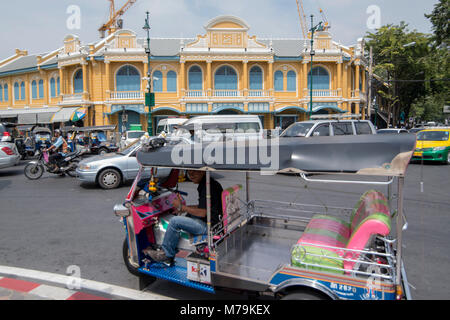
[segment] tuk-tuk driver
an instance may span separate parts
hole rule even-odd
[[[182,230],[193,235],[200,235],[207,234],[207,222],[206,179],[206,175],[205,171],[188,170],[187,175],[194,184],[198,184],[197,190],[199,196],[198,205],[183,205],[180,199],[174,199],[173,204],[178,214],[184,212],[188,213],[184,216],[177,215],[171,219],[167,228],[163,241],[162,250],[153,250],[150,248],[144,249],[144,253],[150,256],[154,261],[161,262],[167,265],[171,265],[177,252],[177,248],[180,237],[180,231]],[[223,189],[221,185],[214,179],[210,177],[211,213],[211,226],[215,225],[220,221],[220,217],[222,210],[222,206],[221,197]]]

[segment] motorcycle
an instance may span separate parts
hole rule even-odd
[[[76,151],[68,154],[62,159],[58,161],[57,165],[58,169],[54,171],[54,169],[49,161],[49,153],[40,149],[38,152],[38,159],[30,162],[26,165],[24,169],[24,173],[27,178],[31,180],[36,180],[40,178],[43,174],[45,170],[50,173],[56,174],[63,175],[67,174],[72,177],[76,177],[76,169],[78,164],[81,160],[82,151]]]

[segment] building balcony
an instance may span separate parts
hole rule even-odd
[[[143,100],[144,98],[144,92],[142,91],[110,91],[109,94],[109,100]]]
[[[86,93],[76,93],[74,94],[65,94],[61,95],[61,100],[59,103],[59,105],[81,105],[87,103],[88,99],[88,94]]]
[[[325,97],[325,98],[329,97],[336,98],[341,96],[339,92],[340,90],[321,89],[313,89],[312,92],[312,96],[315,97]],[[311,91],[307,89],[303,89],[305,90],[305,96],[310,97],[310,95]]]
[[[248,99],[250,100],[255,99],[268,98],[272,97],[270,90],[230,90],[213,89],[209,90],[184,90],[183,98],[187,100],[223,100]]]

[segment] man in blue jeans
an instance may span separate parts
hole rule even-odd
[[[179,216],[173,217],[170,221],[165,234],[162,246],[162,250],[153,250],[148,248],[143,251],[153,260],[170,266],[173,262],[178,249],[177,248],[180,237],[180,231],[182,230],[193,235],[198,235],[207,234],[207,221],[206,198],[206,175],[204,171],[188,170],[187,175],[194,184],[199,184],[197,189],[199,196],[199,200],[198,205],[185,206],[178,198],[174,200],[173,205],[176,209],[178,213],[186,212],[186,216]],[[220,221],[220,217],[222,210],[221,196],[223,189],[221,185],[214,179],[210,177],[211,211],[211,226],[215,225]]]

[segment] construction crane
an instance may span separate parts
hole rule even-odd
[[[327,18],[324,12],[320,7],[319,9],[319,13],[320,11],[323,21],[323,31],[327,31],[331,26],[330,26]]]
[[[308,34],[308,30],[306,20],[306,14],[305,16],[302,0],[296,0],[297,6],[300,22],[301,30],[302,28],[303,39],[306,39]]]
[[[107,31],[109,35],[113,33],[118,29],[122,29],[123,25],[123,20],[119,18],[138,0],[128,0],[119,10],[115,11],[115,5],[114,0],[108,0],[110,3],[110,14],[109,21],[104,24],[98,29],[100,33],[100,37],[103,38],[105,37],[105,32]]]

